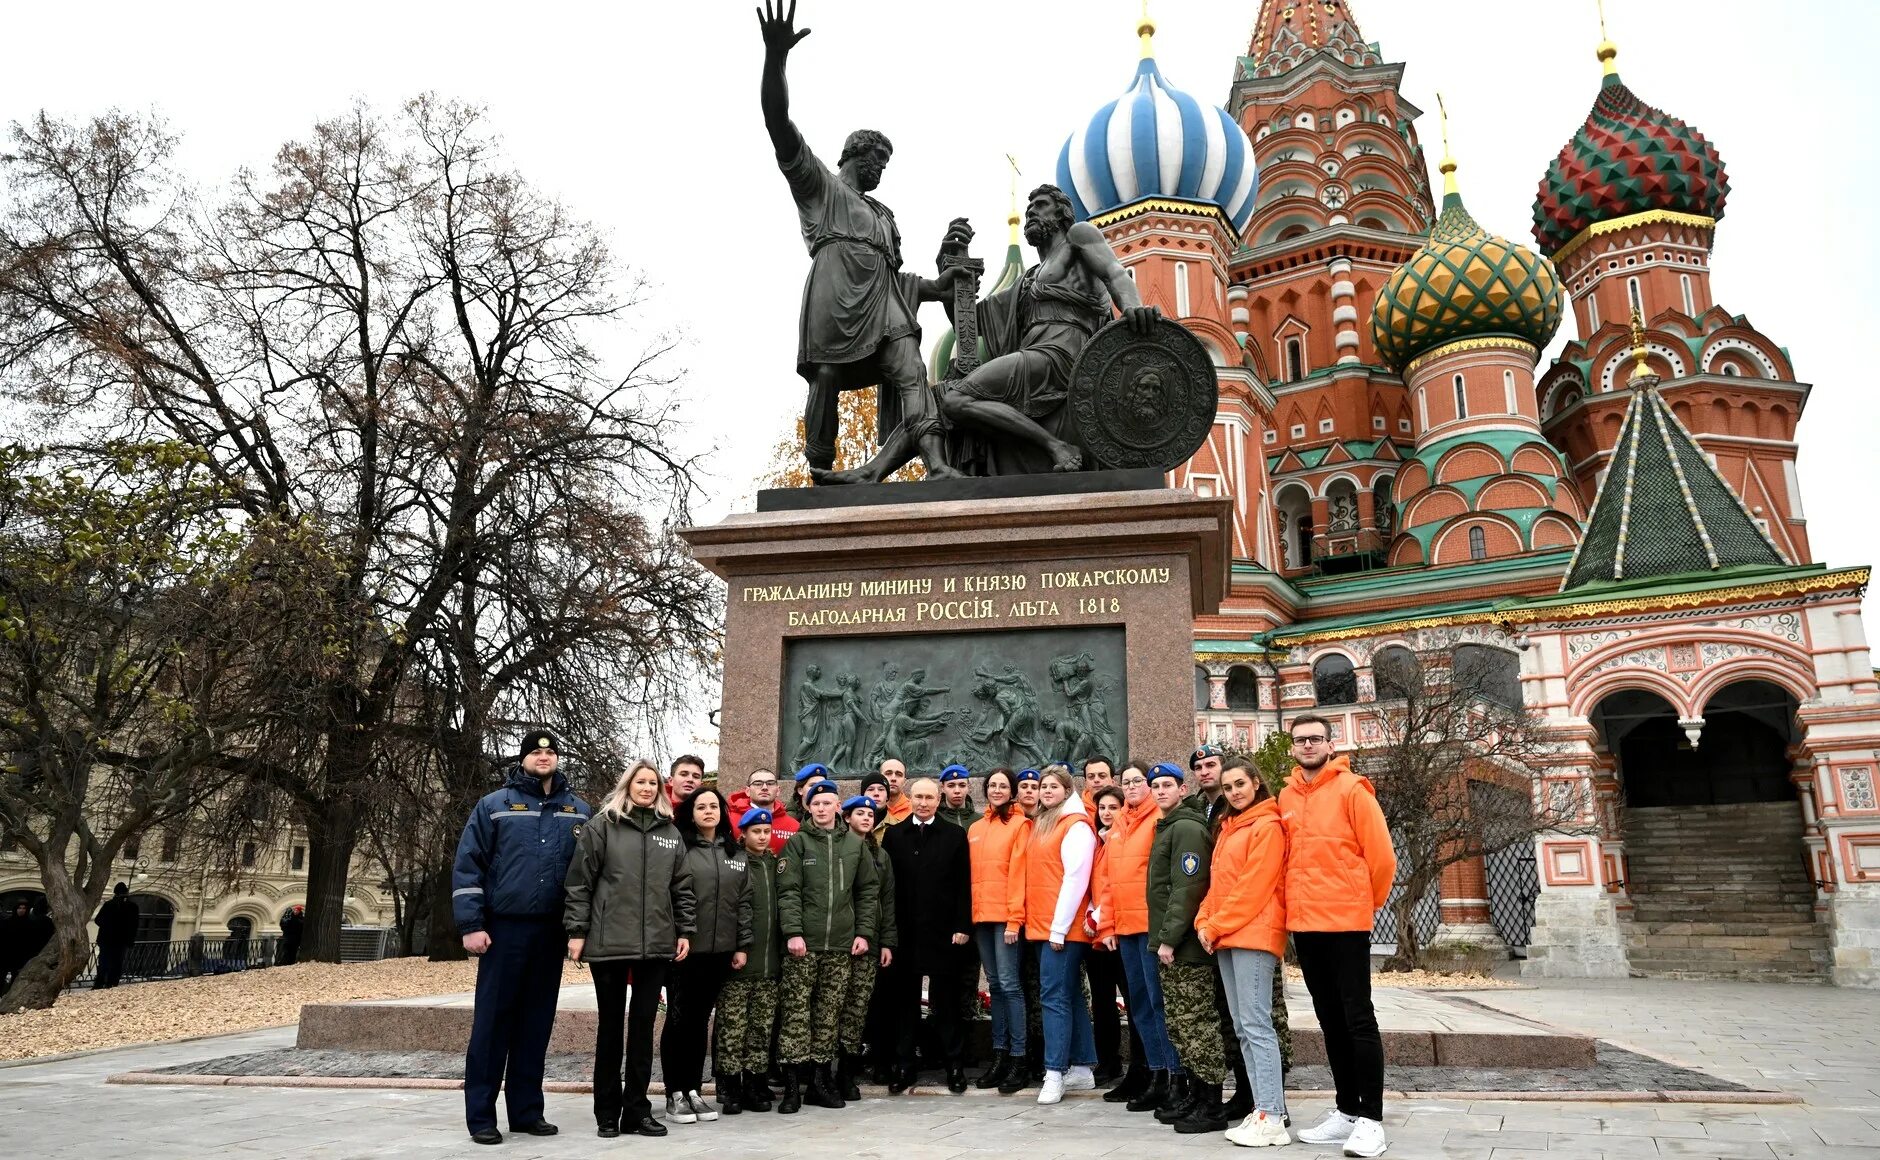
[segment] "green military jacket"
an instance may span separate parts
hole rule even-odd
[[[881,847],[877,829],[864,844],[878,876],[877,900],[873,925],[878,934],[871,941],[871,947],[895,949],[900,946],[895,891],[895,881],[892,861]]]
[[[746,867],[747,887],[742,896],[738,927],[745,938],[737,948],[747,953],[747,963],[738,974],[747,977],[773,979],[780,976],[782,945],[778,908],[777,857],[768,853],[752,855],[747,851],[742,854]]]
[[[937,815],[941,820],[951,822],[964,830],[969,830],[972,824],[984,816],[983,811],[970,805],[954,809],[943,804],[938,810]]]
[[[1210,884],[1211,842],[1203,813],[1181,804],[1158,821],[1147,869],[1148,935],[1151,946],[1173,945],[1177,963],[1208,964],[1213,959],[1202,947],[1194,929],[1195,919]]]
[[[848,950],[858,935],[874,944],[878,934],[876,919],[880,897],[880,876],[860,837],[842,826],[823,831],[811,822],[789,836],[778,858],[779,927],[785,940],[802,936],[811,951]]]

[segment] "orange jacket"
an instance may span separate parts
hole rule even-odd
[[[1114,917],[1107,908],[1108,892],[1108,849],[1117,832],[1114,827],[1108,835],[1099,833],[1099,841],[1093,859],[1089,904],[1084,922],[1085,932],[1098,942],[1116,935]]]
[[[1014,807],[1007,820],[999,820],[988,807],[984,817],[974,822],[968,830],[973,922],[1003,922],[1008,932],[1017,933],[1024,923],[1026,903],[1026,869],[1033,823]]]
[[[897,800],[890,800],[885,811],[886,815],[883,824],[888,825],[898,824],[912,816],[913,808],[910,799],[904,794]]]
[[[1283,957],[1287,936],[1283,880],[1286,862],[1286,842],[1277,801],[1269,797],[1240,814],[1227,817],[1215,841],[1211,861],[1210,889],[1196,917],[1196,931],[1205,935],[1217,951],[1222,947],[1259,950]]]
[[[1049,836],[1027,844],[1031,847],[1026,868],[1026,906],[1025,937],[1034,941],[1049,941],[1065,874],[1061,851],[1065,838],[1074,827],[1092,825],[1086,814],[1067,812],[1061,813]],[[1065,938],[1066,942],[1089,943],[1092,937],[1085,928],[1085,906],[1080,906],[1075,913]],[[1084,902],[1088,903],[1087,889]]]
[[[1113,933],[1120,936],[1146,933],[1149,928],[1147,892],[1148,863],[1153,846],[1159,812],[1151,795],[1135,807],[1126,807],[1116,815],[1105,853],[1105,883],[1107,894],[1100,907],[1113,923]]]
[[[1284,892],[1288,931],[1369,932],[1377,909],[1385,904],[1395,876],[1396,860],[1389,830],[1370,781],[1352,772],[1345,756],[1331,759],[1309,783],[1297,766],[1280,794],[1280,810],[1288,844]]]

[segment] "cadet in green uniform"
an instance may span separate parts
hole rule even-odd
[[[764,807],[745,810],[738,823],[748,885],[738,926],[750,936],[733,955],[731,980],[726,984],[719,1003],[720,1043],[715,1063],[725,1082],[720,1091],[722,1111],[729,1116],[745,1109],[762,1113],[772,1109],[772,1094],[763,1080],[769,1067],[772,1033],[776,1020],[781,951],[778,911],[776,858],[769,848],[774,816]]]
[[[835,783],[823,778],[807,787],[804,796],[810,820],[786,842],[778,864],[780,929],[786,941],[787,956],[782,966],[780,1003],[782,1022],[779,1050],[787,1069],[779,1112],[796,1113],[805,1099],[818,1106],[839,1108],[845,1105],[831,1073],[837,1047],[839,1021],[852,958],[871,953],[880,886],[873,860],[860,837],[839,825],[840,793]]]
[[[874,914],[875,950],[851,957],[838,1034],[837,1091],[846,1100],[860,1100],[858,1079],[863,1063],[864,1033],[879,971],[891,965],[894,948],[899,945],[892,866],[881,847],[877,818],[878,803],[871,797],[857,794],[842,803],[842,815],[850,832],[862,838],[866,852],[878,877],[877,901]]]
[[[1147,870],[1147,894],[1150,942],[1156,945],[1169,1037],[1188,1078],[1188,1092],[1155,1115],[1160,1122],[1174,1124],[1182,1133],[1224,1132],[1222,1089],[1226,1068],[1214,1003],[1214,963],[1193,931],[1195,919],[1208,888],[1212,849],[1205,814],[1184,804],[1184,771],[1172,763],[1159,763],[1150,770],[1150,788],[1160,812]]]

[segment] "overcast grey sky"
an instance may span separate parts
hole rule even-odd
[[[308,5],[109,2],[18,6],[8,16],[10,55],[0,74],[0,119],[19,120],[41,108],[76,117],[116,106],[160,111],[183,136],[182,167],[211,186],[361,96],[387,109],[426,88],[485,104],[524,174],[609,230],[617,253],[658,285],[644,326],[682,330],[695,446],[716,446],[708,517],[746,505],[773,446],[799,413],[803,387],[792,371],[798,287],[808,262],[756,108],[761,47],[750,1],[720,0],[603,4],[326,0]],[[1815,386],[1801,428],[1801,481],[1815,555],[1830,564],[1868,563],[1880,554],[1872,499],[1880,418],[1867,313],[1877,301],[1873,133],[1880,97],[1869,54],[1880,33],[1880,4],[1848,0],[1777,6],[1762,0],[1606,0],[1622,76],[1641,97],[1697,125],[1720,148],[1733,186],[1715,250],[1714,296],[1788,348],[1802,380]],[[815,148],[832,159],[850,128],[880,128],[897,148],[878,195],[897,211],[909,260],[925,267],[950,216],[970,215],[989,259],[1003,251],[1009,152],[1030,184],[1052,179],[1058,149],[1071,129],[1124,89],[1136,64],[1138,0],[801,0],[798,23],[815,30],[792,57],[793,114]],[[1527,245],[1532,202],[1543,169],[1582,121],[1599,85],[1595,0],[1352,0],[1365,35],[1406,68],[1405,95],[1428,113],[1419,130],[1436,157],[1435,91],[1445,94],[1465,199],[1482,224]],[[1259,0],[1154,0],[1158,61],[1171,84],[1222,104]],[[928,342],[945,326],[930,306]]]

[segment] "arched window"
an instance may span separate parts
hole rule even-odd
[[[1588,309],[1589,331],[1597,330],[1600,325],[1597,297],[1589,296],[1586,300]]]
[[[1692,280],[1689,275],[1681,275],[1680,278],[1684,310],[1687,315],[1695,316],[1696,312]]]
[[[1456,417],[1459,419],[1468,417],[1468,406],[1466,386],[1464,378],[1460,373],[1453,377],[1453,385],[1455,401]]]
[[[1287,339],[1285,346],[1285,354],[1287,370],[1287,381],[1292,382],[1298,381],[1304,377],[1305,369],[1302,343],[1298,338]]]
[[[1340,479],[1335,481],[1327,488],[1326,495],[1328,507],[1328,530],[1333,534],[1358,531],[1358,507],[1355,486],[1348,480]]]
[[[1632,276],[1627,279],[1628,300],[1632,309],[1638,311],[1642,315],[1644,311],[1640,281],[1637,276]]]
[[[1210,707],[1210,686],[1209,675],[1206,669],[1197,664],[1194,669],[1195,693],[1195,709],[1204,711]]]
[[[1732,377],[1739,377],[1739,372],[1737,367],[1732,364],[1725,363],[1722,368],[1722,372],[1725,376]]]
[[[1390,646],[1379,651],[1373,658],[1373,672],[1377,700],[1403,699],[1421,690],[1423,681],[1421,666],[1414,653],[1402,646]]]
[[[1350,661],[1341,654],[1331,653],[1320,658],[1314,665],[1314,684],[1317,705],[1330,706],[1355,704],[1357,700],[1357,687],[1355,671]]]
[[[1520,410],[1516,394],[1516,382],[1514,372],[1510,370],[1504,370],[1503,378],[1507,413],[1511,415],[1519,414]]]
[[[1258,688],[1256,676],[1250,668],[1243,666],[1235,666],[1229,669],[1226,686],[1226,701],[1228,709],[1239,710],[1253,710],[1258,708]]]
[[[1187,317],[1190,313],[1190,305],[1188,267],[1185,262],[1176,262],[1174,267],[1175,305],[1177,317]]]
[[[170,941],[174,914],[173,904],[161,896],[145,894],[134,894],[129,897],[138,908],[138,920],[135,941],[139,943],[166,943]]]
[[[1383,476],[1376,481],[1373,488],[1374,521],[1381,538],[1387,542],[1394,533],[1394,507],[1391,494],[1394,476]]]
[[[1522,703],[1519,657],[1515,654],[1487,646],[1464,643],[1454,650],[1452,665],[1453,678],[1458,689],[1491,702],[1517,709]]]
[[[1304,236],[1309,232],[1309,227],[1302,224],[1294,224],[1281,231],[1278,240],[1285,241]]]
[[[1487,553],[1484,529],[1478,525],[1468,528],[1468,538],[1471,560],[1481,560],[1487,558]]]

